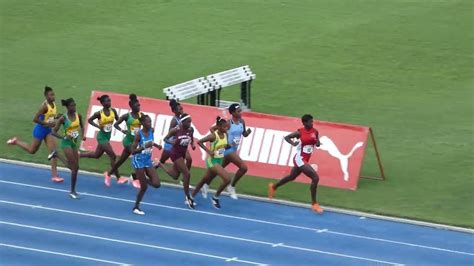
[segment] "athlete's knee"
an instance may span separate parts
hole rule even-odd
[[[248,170],[248,166],[244,163],[240,166],[239,170],[240,168],[240,171],[242,171],[244,175]]]
[[[110,154],[112,155],[109,155],[111,161],[114,162],[116,161],[117,157],[115,154]]]
[[[312,175],[311,180],[312,178],[312,183],[317,184],[319,183],[319,176],[317,174],[313,174],[315,175]]]
[[[161,186],[161,182],[158,180],[154,180],[156,181],[152,181],[151,185],[155,188],[160,188]]]

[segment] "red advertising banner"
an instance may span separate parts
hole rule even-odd
[[[309,163],[317,169],[320,179],[320,185],[355,190],[359,179],[369,133],[369,127],[321,121],[315,121],[314,127],[319,131],[321,146],[315,150]],[[303,126],[299,118],[272,115],[253,112],[244,112],[243,116],[247,127],[252,129],[252,133],[247,138],[243,138],[238,151],[240,156],[248,165],[248,175],[278,179],[288,174],[293,164],[293,158],[297,149],[286,142],[283,137]],[[162,140],[167,133],[173,116],[168,101],[143,97],[138,97],[141,105],[141,111],[150,115],[155,131],[155,142],[163,145]],[[214,107],[182,103],[185,112],[191,115],[196,139],[202,138],[209,133],[209,129],[215,122],[216,116],[230,118],[228,111]],[[117,109],[119,116],[129,112],[128,95],[107,92],[93,91],[90,99],[87,117],[102,108],[101,104],[95,99],[103,94],[108,94],[112,100],[112,106]],[[97,143],[95,139],[98,129],[85,123],[86,140],[81,147],[86,150],[95,150]],[[198,148],[194,151],[190,150],[193,160],[193,166],[205,168],[205,160],[207,155],[202,149]],[[123,133],[113,129],[111,143],[116,153],[120,154],[123,148],[121,141],[124,137]],[[301,174],[295,181],[310,184],[310,179]],[[161,153],[158,149],[154,149],[152,158],[159,158]],[[227,168],[231,173],[236,171],[235,166],[231,165]],[[120,126],[125,129],[125,123]]]

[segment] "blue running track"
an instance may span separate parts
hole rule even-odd
[[[137,191],[129,185],[117,185],[114,181],[110,188],[104,188],[103,180],[93,176],[80,174],[78,178],[78,191],[82,197],[78,201],[68,198],[69,182],[69,173],[61,173],[66,181],[62,184],[51,183],[49,170],[0,162],[0,265],[26,264],[33,265],[104,265],[108,264],[159,265],[389,265],[474,265],[474,234],[437,229],[427,227],[329,212],[319,216],[308,209],[245,199],[233,200],[225,196],[221,197],[222,210],[214,210],[209,201],[199,195],[196,200],[198,204],[196,211],[185,208],[183,189],[164,187],[157,189],[149,188],[142,204],[146,216],[137,216],[131,212]]]

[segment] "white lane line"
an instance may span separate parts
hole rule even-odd
[[[366,261],[382,263],[392,265],[401,265],[397,263],[378,260],[372,259],[364,257],[353,256],[340,253],[326,251],[315,249],[303,248],[295,246],[283,245],[285,243],[274,243],[250,239],[219,234],[212,233],[201,231],[197,231],[189,229],[182,228],[149,223],[130,220],[87,213],[67,210],[55,208],[43,207],[36,207],[38,209],[69,214],[102,219],[115,221],[141,225],[178,231],[221,238],[264,245],[269,246],[286,248],[312,252],[341,257]],[[30,208],[35,205],[26,204],[15,202],[0,200],[0,203]]]
[[[290,228],[292,228],[317,232],[324,229],[313,228],[293,225],[262,220],[242,217],[209,212],[197,210],[191,210],[187,208],[182,208],[145,202],[140,203],[146,205],[170,209],[203,214],[228,218],[253,222],[257,223],[266,224]],[[356,238],[368,240],[388,243],[407,246],[438,251],[457,254],[463,255],[474,256],[474,253],[460,251],[429,246],[416,244],[407,242],[397,241],[381,238],[371,237],[328,230],[323,233],[329,233],[340,236]],[[57,189],[48,187],[26,184],[15,182],[0,180],[0,183],[4,183],[14,185],[41,189],[46,190],[69,193],[69,190]],[[113,197],[87,193],[86,195],[93,197],[113,200],[118,201],[134,203],[136,201]]]
[[[3,221],[0,221],[0,224],[38,230],[62,234],[82,237],[86,238],[102,240],[112,242],[130,245],[150,248],[169,251],[191,255],[199,256],[217,259],[226,261],[231,258],[214,255],[203,253],[190,251],[181,249],[177,249],[160,246],[141,243],[110,238],[102,237],[95,235],[91,235],[73,232],[59,230],[55,229],[33,226],[24,224],[7,222]],[[234,261],[247,264],[256,265],[264,265],[266,264],[249,261],[238,259]]]
[[[49,254],[68,257],[81,259],[86,260],[111,264],[118,265],[132,265],[130,264],[129,264],[113,261],[99,259],[95,258],[76,255],[65,253],[51,251],[47,250],[32,248],[27,247],[8,244],[4,243],[0,243],[0,246],[17,249],[32,251],[36,252]]]

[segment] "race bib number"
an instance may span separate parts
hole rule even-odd
[[[104,132],[111,132],[112,130],[112,124],[106,124],[103,128]]]
[[[74,139],[78,137],[79,135],[79,131],[70,131],[69,133],[68,131],[68,136]]]
[[[139,128],[131,128],[131,135],[135,136],[139,131]]]
[[[214,158],[220,158],[224,157],[224,154],[225,150],[223,147],[222,149],[218,149],[215,153]]]
[[[313,149],[313,145],[305,145],[302,150],[304,153],[309,154],[313,153],[314,147]]]
[[[242,138],[237,138],[237,137],[233,139],[234,144],[236,145],[240,145],[241,139]]]
[[[141,153],[144,154],[151,155],[152,153],[152,148],[153,146],[147,148],[146,149],[147,144],[151,143],[151,141],[148,141],[143,143],[143,148],[145,148]]]
[[[180,141],[180,145],[182,146],[186,146],[184,147],[188,146],[191,141],[189,140],[191,139],[183,139],[181,140]]]

